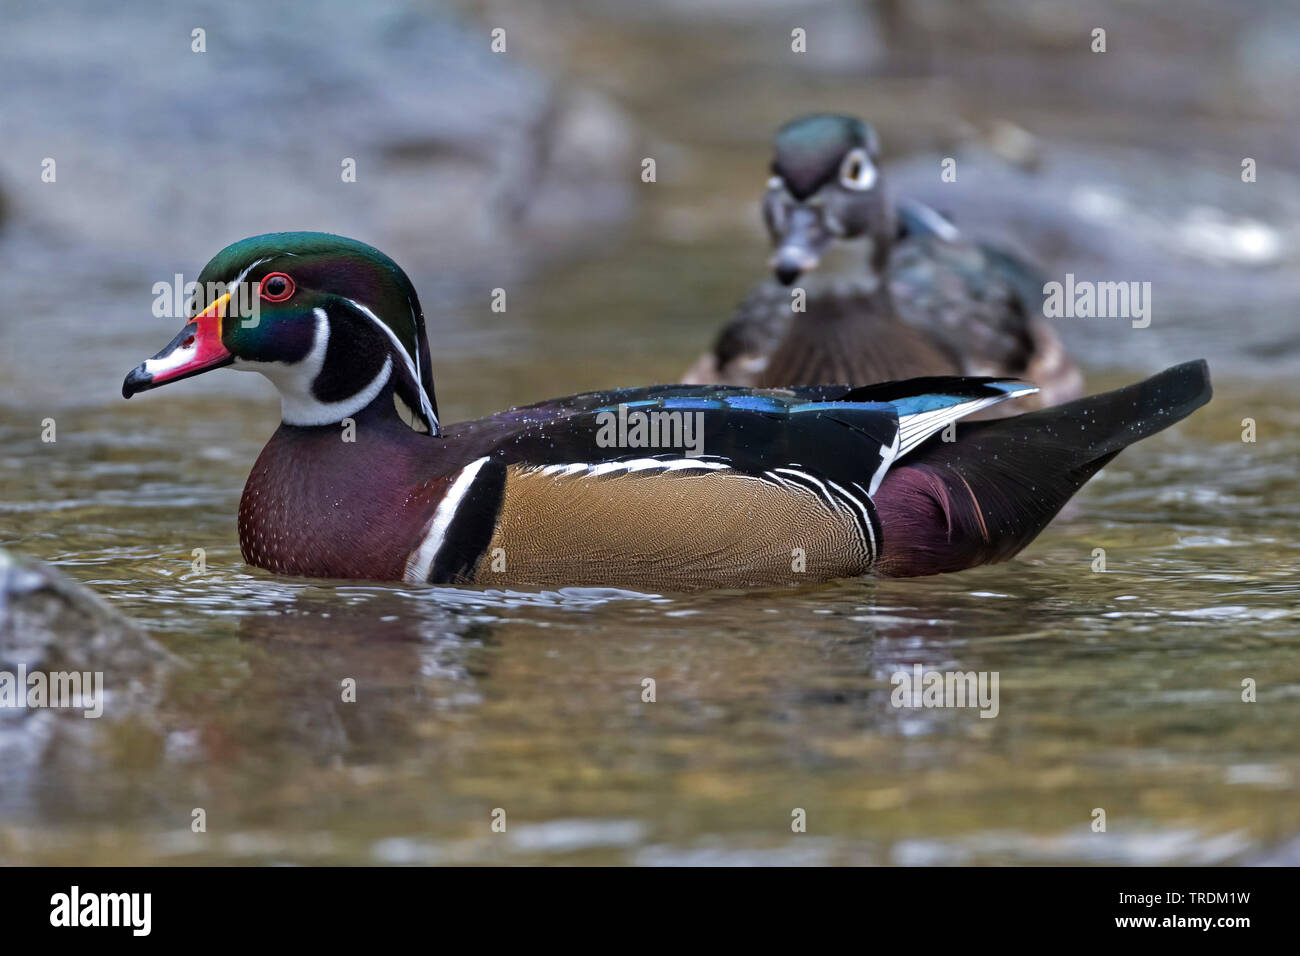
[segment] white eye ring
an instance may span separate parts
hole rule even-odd
[[[861,148],[855,148],[847,154],[842,164],[840,172],[840,181],[843,186],[858,191],[865,191],[870,189],[875,185],[877,178],[877,171],[866,151]]]

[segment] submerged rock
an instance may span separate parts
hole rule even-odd
[[[166,660],[167,653],[88,588],[73,581],[50,566],[0,549],[0,669],[21,663],[29,669],[38,668],[132,670]]]
[[[171,655],[88,588],[73,581],[48,565],[0,549],[0,767],[0,814],[9,815],[67,799],[77,792],[77,780],[101,767],[105,755],[123,751],[123,739],[137,750],[143,738],[160,739],[156,716],[165,680],[175,663]]]

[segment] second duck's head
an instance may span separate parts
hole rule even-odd
[[[295,232],[256,236],[228,245],[201,272],[185,326],[165,348],[130,372],[123,385],[124,397],[224,366],[261,372],[277,386],[282,400],[282,421],[304,427],[334,424],[368,409],[400,421],[418,432],[438,434],[438,425],[424,321],[413,285],[398,265],[381,251],[358,241],[327,233]]]
[[[880,147],[877,134],[869,124],[851,116],[818,114],[799,118],[781,127],[776,136],[771,178],[763,202],[764,219],[775,248],[770,264],[778,280],[787,285],[818,265],[827,248],[832,242],[867,237],[872,240],[871,265],[878,270],[883,267],[893,226],[879,167]]]

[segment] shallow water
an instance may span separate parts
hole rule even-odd
[[[1209,357],[1216,398],[1186,422],[1123,453],[1078,495],[1073,506],[1013,563],[938,578],[684,596],[586,590],[511,593],[283,579],[242,565],[235,529],[236,504],[251,463],[276,422],[277,405],[266,382],[229,371],[122,402],[121,376],[172,337],[175,323],[148,318],[150,282],[203,263],[172,260],[170,232],[112,252],[100,233],[115,205],[64,211],[60,228],[40,229],[38,193],[16,188],[18,215],[0,236],[6,260],[0,315],[0,545],[45,559],[99,592],[171,651],[176,662],[155,703],[9,768],[0,790],[0,862],[603,863],[1232,863],[1300,861],[1300,653],[1300,559],[1295,464],[1300,457],[1300,402],[1292,315],[1279,304],[1297,288],[1294,244],[1275,272],[1231,273],[1233,294],[1257,281],[1262,295],[1235,301],[1209,265],[1123,274],[1200,278],[1218,298],[1178,284],[1186,308],[1161,310],[1149,331],[1099,323],[1062,326],[1097,391],[1186,358]],[[819,106],[860,101],[929,129],[953,111],[949,88],[899,82],[885,90],[827,77],[796,88],[739,56],[735,84],[762,75],[756,96],[716,82],[698,99],[708,61],[647,81],[665,43],[709,43],[707,31],[662,32],[647,25],[620,92],[655,133],[688,142],[635,219],[521,278],[512,264],[508,315],[488,313],[484,290],[503,280],[488,267],[466,280],[433,254],[401,256],[424,294],[443,418],[452,421],[552,395],[676,378],[763,266],[753,204],[767,129],[820,90]],[[1000,674],[1000,714],[892,707],[890,675],[913,666]],[[179,204],[193,172],[160,158],[152,169]],[[268,149],[264,176],[294,177],[301,157]],[[393,132],[392,106],[374,109],[376,129]],[[147,236],[160,215],[142,213],[131,233]],[[191,833],[191,811],[206,810],[207,833]],[[807,833],[791,833],[793,809],[807,811]],[[1243,678],[1257,681],[1257,703],[1241,701]],[[357,681],[357,702],[339,700],[344,678]],[[56,419],[57,442],[40,441],[44,418]],[[1240,440],[1245,417],[1256,420],[1258,442]],[[1106,810],[1107,832],[1092,832],[1093,809]],[[656,702],[641,702],[644,678],[656,680]],[[1133,193],[1151,172],[1131,161]],[[205,549],[207,571],[192,571],[193,549]],[[490,829],[498,807],[509,821],[504,834]],[[339,228],[367,221],[349,206]],[[1107,571],[1093,572],[1095,548],[1104,548]]]
[[[925,580],[847,581],[820,588],[681,596],[592,591],[512,593],[289,580],[243,566],[233,523],[243,479],[275,420],[274,400],[200,397],[176,386],[126,404],[106,390],[103,406],[57,412],[58,442],[43,445],[34,413],[7,406],[0,414],[0,515],[8,542],[55,563],[106,596],[190,666],[171,680],[156,712],[102,730],[93,764],[34,768],[0,824],[0,854],[9,861],[586,862],[1236,862],[1267,858],[1300,834],[1294,730],[1300,710],[1295,404],[1273,387],[1217,380],[1215,402],[1181,426],[1125,452],[1077,497],[1078,505],[1011,564]],[[583,379],[583,371],[540,359],[522,385],[503,362],[439,362],[447,417],[489,410],[497,393],[553,394]],[[998,671],[1001,713],[989,721],[972,710],[894,709],[890,675],[918,663],[939,670]],[[596,335],[585,344],[589,385],[652,365]],[[1263,441],[1240,442],[1242,408],[1256,417]],[[561,337],[566,313],[541,313],[538,325]],[[208,833],[189,832],[191,808],[207,810]],[[358,702],[340,703],[340,680],[357,680]],[[789,831],[794,807],[808,811],[808,833]],[[1242,678],[1258,681],[1258,703],[1240,701]],[[1095,807],[1107,809],[1108,832],[1088,828]],[[496,807],[507,811],[506,835],[489,830]],[[207,572],[192,572],[192,549],[206,549]],[[656,703],[640,701],[645,677],[656,680]],[[1106,549],[1106,573],[1091,571],[1096,547]]]

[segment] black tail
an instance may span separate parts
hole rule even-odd
[[[1207,363],[1202,360],[1175,366],[1136,384],[1021,416],[958,426],[956,442],[932,439],[890,471],[874,498],[885,538],[878,570],[887,575],[908,576],[945,572],[1009,559],[1031,542],[1082,485],[1124,448],[1177,422],[1209,401],[1211,394]]]

